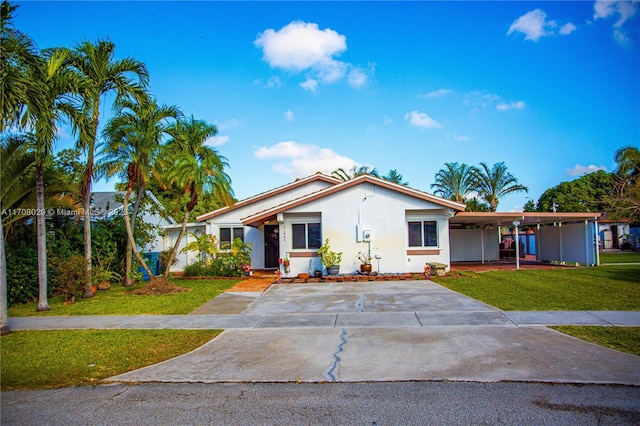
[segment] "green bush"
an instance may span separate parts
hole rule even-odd
[[[6,252],[7,296],[8,306],[12,306],[37,300],[39,288],[38,284],[37,251],[36,247],[18,246],[10,247]],[[53,293],[50,285],[48,290],[49,296]]]
[[[51,284],[55,287],[57,292],[64,295],[65,302],[74,302],[76,297],[80,297],[84,293],[85,287],[84,281],[85,275],[86,265],[84,257],[80,255],[72,255],[67,258],[55,257],[50,260],[53,271],[51,279]]]
[[[210,264],[206,265],[201,261],[197,261],[189,265],[184,268],[184,276],[194,277],[198,276],[217,277],[238,277],[243,275],[245,265],[250,264],[250,257],[248,253],[239,253],[235,254],[227,253],[218,253]]]

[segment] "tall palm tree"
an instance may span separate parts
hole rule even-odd
[[[51,157],[54,143],[58,136],[57,124],[61,122],[66,118],[71,122],[75,132],[82,120],[81,113],[73,96],[80,88],[80,81],[77,75],[69,66],[70,52],[65,49],[51,49],[44,52],[33,67],[31,73],[31,81],[27,88],[25,101],[26,107],[22,123],[33,129],[35,135],[36,211],[36,218],[38,261],[39,300],[37,311],[50,310],[47,299],[47,269],[45,201],[44,172],[45,163],[49,161]]]
[[[474,189],[474,181],[473,168],[464,163],[460,164],[456,162],[451,163],[445,163],[445,168],[439,170],[435,176],[435,183],[431,184],[431,188],[437,188],[433,193],[456,202],[463,203]]]
[[[473,167],[473,175],[475,180],[476,190],[479,196],[489,204],[491,212],[496,212],[500,198],[511,193],[518,192],[529,192],[526,186],[519,184],[517,178],[507,171],[507,167],[504,162],[496,163],[490,169],[486,163],[480,162],[481,168]]]
[[[0,111],[1,115],[0,126],[0,131],[5,131],[8,127],[18,124],[20,115],[26,96],[26,90],[30,83],[30,69],[36,61],[38,56],[36,47],[31,38],[17,29],[13,24],[13,14],[18,6],[12,5],[6,0],[0,4]]]
[[[145,192],[145,187],[151,175],[151,171],[155,158],[160,151],[162,140],[169,127],[171,119],[177,119],[180,115],[178,108],[174,106],[158,105],[155,99],[149,98],[139,103],[126,100],[119,105],[115,116],[108,123],[103,132],[105,143],[101,153],[101,158],[96,167],[97,173],[109,178],[116,174],[127,181],[126,192],[123,203],[125,224],[128,236],[125,260],[125,286],[131,285],[130,275],[132,262],[132,250],[140,263],[151,277],[153,275],[138,251],[134,236],[135,223],[140,204]],[[129,215],[129,199],[133,191],[136,191],[136,198],[130,220]]]
[[[168,132],[173,137],[165,146],[165,154],[158,164],[164,169],[168,184],[173,186],[183,198],[185,204],[182,226],[168,260],[167,264],[171,265],[186,229],[190,214],[196,206],[200,197],[205,194],[211,194],[224,205],[231,205],[234,200],[230,177],[223,171],[228,165],[227,159],[219,154],[216,150],[205,144],[206,140],[214,136],[217,132],[216,127],[202,120],[195,120],[192,115],[190,119],[178,121]],[[165,277],[169,277],[169,267],[165,271]]]
[[[126,58],[119,60],[114,59],[115,46],[111,41],[100,40],[95,43],[84,41],[73,50],[73,64],[81,76],[84,86],[82,95],[88,120],[87,125],[82,129],[78,143],[79,147],[86,156],[86,166],[81,183],[84,217],[85,260],[87,264],[85,297],[92,297],[91,282],[91,238],[90,217],[91,187],[94,175],[94,161],[101,107],[101,102],[108,93],[115,93],[116,102],[121,101],[126,98],[132,98],[142,99],[148,82],[148,71],[144,64],[132,58]]]

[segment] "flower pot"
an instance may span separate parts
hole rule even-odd
[[[296,276],[300,279],[305,279],[305,280],[309,278],[310,276],[310,274],[308,273],[300,273]]]
[[[361,264],[360,267],[360,272],[364,274],[370,274],[372,270],[372,265],[370,264]]]
[[[338,275],[340,266],[339,265],[335,265],[333,266],[327,267],[327,271],[328,275]]]

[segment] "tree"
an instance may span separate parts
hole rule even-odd
[[[477,197],[474,197],[469,200],[465,201],[466,205],[466,207],[465,211],[470,212],[487,212],[491,211],[489,205],[478,200]]]
[[[82,128],[78,142],[78,146],[86,156],[86,165],[81,183],[81,191],[83,203],[85,250],[85,260],[87,264],[85,297],[92,297],[91,282],[91,239],[90,216],[91,188],[94,175],[94,164],[102,99],[109,93],[115,92],[115,101],[120,102],[128,98],[142,99],[148,82],[148,71],[144,64],[132,58],[126,58],[119,60],[114,60],[115,46],[111,41],[100,40],[95,43],[84,41],[73,50],[73,65],[79,73],[83,81],[83,90],[81,94],[83,99],[88,120],[87,125]]]
[[[407,182],[403,182],[403,176],[397,170],[393,169],[386,174],[388,175],[383,176],[382,179],[395,183],[402,185],[408,186],[410,184]]]
[[[640,150],[635,147],[627,146],[616,151],[614,158],[617,164],[617,167],[612,177],[613,187],[612,193],[608,200],[608,206],[607,210],[611,217],[628,219],[631,222],[640,222]]]
[[[228,165],[227,159],[219,155],[216,150],[206,145],[206,141],[217,133],[216,127],[202,120],[195,120],[192,115],[190,119],[180,120],[173,126],[168,131],[172,138],[165,146],[164,153],[158,164],[163,171],[167,179],[167,185],[174,188],[177,194],[182,197],[184,215],[181,228],[168,260],[166,264],[171,265],[185,231],[190,214],[196,206],[201,195],[207,193],[211,194],[222,203],[229,205],[233,203],[233,192],[231,188],[231,180],[224,170]],[[165,271],[165,277],[169,277],[169,267]]]
[[[123,202],[124,218],[128,236],[125,260],[125,286],[132,285],[130,276],[132,261],[132,250],[141,266],[146,270],[149,276],[153,275],[137,248],[134,236],[136,218],[145,191],[146,185],[150,178],[155,158],[160,151],[162,140],[170,125],[170,119],[176,119],[181,115],[177,107],[164,105],[159,106],[155,99],[149,98],[139,103],[124,99],[118,107],[116,114],[106,126],[103,132],[105,144],[101,152],[102,157],[96,167],[99,174],[109,178],[116,174],[126,181],[126,192]],[[129,198],[134,190],[137,194],[130,219],[129,214]]]
[[[464,163],[461,164],[455,163],[445,163],[445,168],[438,171],[435,177],[435,183],[431,184],[431,188],[437,188],[433,193],[456,202],[464,203],[469,194],[474,190],[475,181],[474,180],[473,168]]]
[[[346,181],[357,177],[366,174],[368,174],[375,177],[380,178],[379,173],[376,168],[369,166],[358,166],[354,165],[348,172],[341,168],[334,170],[331,174],[335,177],[341,180]]]
[[[601,170],[584,175],[577,179],[570,181],[562,182],[554,187],[546,190],[540,197],[538,201],[538,211],[547,212],[553,211],[564,212],[592,212],[603,211],[606,207],[606,199],[611,194],[612,188],[612,184],[611,175],[603,170]]]
[[[82,121],[81,112],[74,101],[73,96],[80,88],[80,81],[77,75],[69,66],[70,52],[64,49],[51,49],[44,52],[42,56],[33,64],[30,83],[27,87],[25,102],[26,108],[22,122],[34,130],[35,137],[36,211],[38,262],[39,300],[37,311],[50,310],[47,299],[47,268],[44,172],[45,165],[51,158],[54,143],[58,136],[57,124],[61,122],[66,118],[71,122],[75,132]]]
[[[190,251],[194,251],[198,253],[201,260],[205,266],[208,266],[212,259],[219,252],[217,239],[214,235],[203,233],[197,233],[189,232],[189,235],[193,236],[194,240],[186,244],[181,251],[181,253]]]
[[[511,193],[518,192],[529,192],[526,186],[519,184],[517,178],[507,171],[507,166],[502,162],[494,164],[490,169],[485,162],[480,162],[480,168],[474,167],[472,172],[474,180],[475,189],[480,197],[485,200],[489,204],[491,212],[496,212],[500,198]]]
[[[18,6],[11,5],[8,1],[2,1],[0,8],[0,95],[0,109],[1,113],[0,128],[2,132],[13,125],[17,125],[25,101],[27,88],[30,84],[30,70],[37,59],[37,49],[31,38],[14,27],[12,20],[14,12]]]

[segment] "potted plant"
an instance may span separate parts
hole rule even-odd
[[[369,274],[372,270],[372,267],[371,262],[373,257],[371,255],[370,251],[366,251],[368,252],[359,252],[358,255],[358,259],[359,259],[361,263],[360,268],[360,272]]]
[[[327,238],[324,244],[319,248],[317,252],[323,265],[327,270],[328,275],[338,275],[339,271],[340,264],[342,260],[343,253],[339,252],[331,251],[329,243],[329,239]]]
[[[97,289],[101,290],[105,290],[110,288],[112,281],[117,281],[122,279],[121,275],[116,272],[101,266],[96,266],[92,272],[93,287],[97,287]]]

